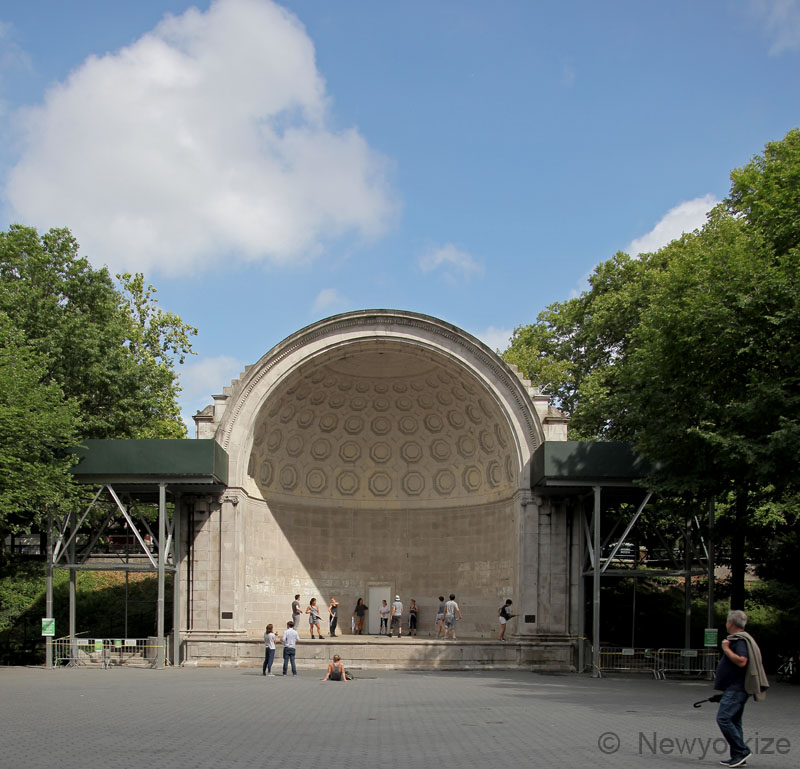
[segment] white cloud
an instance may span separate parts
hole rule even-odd
[[[348,303],[347,298],[340,293],[337,289],[332,288],[328,288],[320,291],[313,303],[312,308],[312,312],[317,315],[326,312],[340,310],[344,308]]]
[[[504,329],[493,326],[489,326],[485,330],[472,332],[475,336],[483,342],[494,351],[504,352],[510,345],[510,339],[513,333],[513,329]]]
[[[635,256],[641,253],[652,253],[683,234],[691,232],[703,226],[706,221],[706,214],[720,202],[714,196],[709,194],[680,204],[666,213],[653,229],[641,237],[632,241],[625,250],[630,255]]]
[[[800,50],[800,0],[751,0],[751,6],[756,16],[760,18],[766,32],[773,41],[769,52],[774,55],[793,50]]]
[[[211,403],[213,394],[221,394],[223,389],[242,373],[245,367],[242,361],[230,356],[217,356],[193,360],[178,367],[178,372],[182,389],[179,398],[181,413],[190,435],[194,435],[194,424],[191,416]]]
[[[441,268],[446,279],[455,280],[457,276],[463,278],[467,278],[473,274],[483,274],[483,266],[469,254],[459,249],[450,242],[443,245],[430,248],[419,258],[418,265],[423,272],[427,273]]]
[[[330,128],[325,83],[316,67],[314,46],[297,18],[270,0],[216,0],[205,13],[193,8],[176,17],[166,17],[155,29],[127,47],[111,54],[90,57],[64,82],[50,88],[41,105],[17,115],[22,151],[5,188],[11,218],[42,227],[69,225],[91,259],[117,269],[159,270],[170,275],[216,266],[232,259],[284,263],[314,256],[329,239],[349,235],[370,239],[385,231],[396,210],[387,179],[388,161],[370,148],[356,129],[340,131]]]

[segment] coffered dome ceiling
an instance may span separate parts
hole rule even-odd
[[[402,343],[360,344],[355,352],[345,347],[321,360],[310,360],[282,382],[261,409],[253,425],[253,442],[247,471],[264,499],[367,507],[399,507],[472,505],[509,498],[518,487],[518,454],[509,426],[496,402],[473,374],[441,354]]]

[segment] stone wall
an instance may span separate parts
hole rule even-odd
[[[349,632],[350,617],[358,597],[367,598],[369,585],[384,584],[408,606],[411,597],[420,605],[420,629],[432,629],[438,596],[456,593],[464,618],[458,632],[474,638],[496,632],[496,607],[513,594],[516,518],[513,501],[454,509],[430,509],[382,510],[333,508],[311,508],[299,505],[267,503],[249,499],[244,523],[246,547],[243,630],[259,633],[268,621],[281,628],[290,617],[289,608],[294,595],[300,592],[304,610],[311,596],[326,607],[332,595],[341,603],[342,632]],[[305,618],[301,629],[306,632]]]

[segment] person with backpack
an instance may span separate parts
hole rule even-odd
[[[507,599],[504,605],[498,609],[498,614],[500,626],[500,633],[498,639],[500,641],[505,641],[505,634],[506,626],[509,620],[518,616],[518,614],[513,613],[512,614],[510,608],[512,604],[512,599]]]

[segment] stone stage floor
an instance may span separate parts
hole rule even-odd
[[[320,682],[324,668],[304,670],[296,677],[265,678],[254,668],[185,669],[78,669],[0,668],[0,766],[10,769],[105,769],[166,766],[172,769],[253,769],[257,767],[344,769],[387,767],[451,769],[478,766],[494,769],[529,767],[681,767],[714,766],[725,756],[715,721],[716,706],[709,704],[695,710],[691,703],[711,694],[708,682],[655,681],[646,677],[551,675],[515,671],[443,672],[356,671],[357,679],[346,684]],[[800,763],[800,686],[773,684],[765,703],[748,702],[744,716],[745,732],[754,754],[747,766],[795,769]]]

